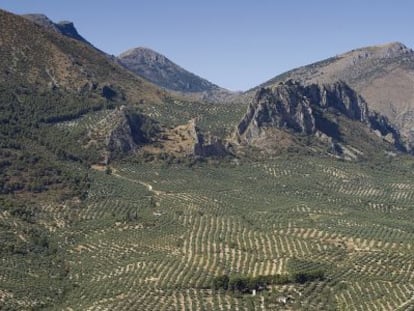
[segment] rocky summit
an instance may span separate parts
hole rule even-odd
[[[24,14],[23,17],[29,20],[46,29],[59,33],[63,35],[71,38],[85,43],[91,46],[93,45],[84,38],[80,35],[75,27],[73,22],[69,21],[62,21],[55,23],[51,20],[44,14]]]

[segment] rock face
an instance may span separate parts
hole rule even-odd
[[[281,84],[274,88],[263,88],[257,92],[254,102],[249,105],[247,113],[238,126],[238,135],[245,135],[247,139],[254,138],[260,133],[260,129],[264,127],[273,127],[289,129],[297,133],[306,134],[313,134],[318,130],[322,130],[318,126],[318,119],[313,110],[314,108],[327,109],[331,108],[337,110],[351,119],[363,122],[367,122],[367,106],[364,100],[359,96],[343,82],[338,82],[331,85],[318,85],[314,84],[305,87],[297,82],[290,80],[285,83]]]
[[[80,35],[72,22],[68,21],[62,21],[55,23],[49,19],[46,15],[40,14],[26,14],[21,16],[51,31],[53,31],[76,40],[81,41],[91,46],[93,45]]]
[[[157,127],[153,121],[142,115],[133,112],[124,106],[122,106],[109,113],[104,118],[95,124],[88,134],[89,140],[86,148],[93,146],[101,152],[102,158],[102,163],[106,164],[113,159],[135,150],[139,147],[150,142],[156,135]]]
[[[228,155],[229,153],[226,147],[221,140],[216,137],[209,135],[203,135],[196,125],[196,121],[194,119],[190,121],[190,133],[194,140],[193,148],[192,152],[194,156],[199,157],[222,157]]]
[[[387,118],[377,113],[369,113],[366,101],[345,83],[340,81],[332,84],[311,84],[306,86],[291,80],[271,88],[263,88],[258,91],[253,101],[248,107],[247,112],[237,127],[236,134],[239,141],[252,145],[266,134],[266,129],[281,129],[294,134],[312,135],[335,145],[334,141],[341,141],[341,132],[338,124],[326,117],[326,113],[342,116],[350,120],[359,122],[370,129],[375,130],[381,136],[386,137],[398,147],[403,149],[397,130],[388,122]]]
[[[203,133],[197,126],[196,118],[193,118],[187,123],[179,125],[173,128],[164,127],[160,129],[159,135],[154,143],[145,145],[141,149],[141,154],[151,157],[178,159],[199,158],[204,158],[213,157],[217,158],[232,154],[230,153],[227,143],[209,133]],[[153,135],[148,136],[153,138]]]
[[[386,44],[356,49],[328,59],[292,70],[277,76],[245,94],[246,98],[253,98],[255,93],[263,87],[271,87],[289,79],[297,80],[305,85],[318,84],[331,84],[339,80],[346,83],[366,100],[370,111],[375,111],[386,117],[396,126],[404,140],[414,146],[414,51],[398,41]]]

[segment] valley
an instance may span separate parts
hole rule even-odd
[[[396,95],[393,82],[410,87],[413,51],[399,43],[359,49],[282,74],[244,93],[231,92],[191,73],[150,49],[136,48],[115,57],[100,51],[78,33],[72,22],[54,22],[42,14],[17,15],[0,10],[0,310],[149,310],[179,311],[198,310],[414,310],[414,161],[410,131],[413,120],[409,89]],[[385,105],[388,96],[392,95],[393,103]]]

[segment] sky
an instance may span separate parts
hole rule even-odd
[[[356,48],[396,41],[401,42],[414,49],[414,0],[344,0],[177,0],[0,0],[0,8],[17,14],[32,13],[43,13],[54,21],[67,20],[73,21],[80,34],[98,48],[110,54],[117,55],[131,48],[141,46],[150,48],[164,55],[182,67],[222,87],[232,90],[247,90],[285,71],[336,55]]]

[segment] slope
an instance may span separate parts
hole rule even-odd
[[[128,117],[120,107],[124,105],[143,107],[161,105],[167,94],[155,86],[132,74],[89,45],[34,23],[22,17],[0,10],[0,259],[2,263],[0,270],[0,309],[23,310],[41,308],[54,303],[60,299],[68,288],[65,252],[57,243],[58,235],[53,233],[60,228],[68,226],[76,219],[76,215],[83,206],[89,189],[90,182],[88,166],[100,159],[102,152],[95,147],[85,149],[81,140],[87,136],[88,130],[61,131],[59,124],[99,113],[114,114],[117,118],[112,130],[105,134],[112,138],[108,143],[115,150],[129,147],[118,143],[125,134],[124,128],[130,129],[133,122],[125,122]],[[69,213],[62,218],[64,209]]]
[[[143,101],[161,102],[163,94],[157,88],[142,79],[131,74],[123,68],[110,60],[106,56],[80,41],[71,39],[53,31],[47,31],[45,27],[35,24],[24,18],[0,10],[1,35],[0,40],[1,51],[0,64],[0,81],[3,85],[27,87],[32,87],[37,90],[48,91],[52,89],[74,95],[85,94],[89,97],[98,97],[103,94],[105,86],[111,87],[130,101]]]

